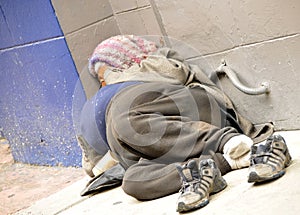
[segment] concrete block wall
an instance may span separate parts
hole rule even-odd
[[[44,1],[34,0],[27,2],[19,0],[10,1],[0,0],[0,88],[0,128],[10,143],[14,159],[19,162],[41,165],[81,166],[81,151],[75,138],[77,132],[80,110],[86,99],[91,97],[99,88],[99,82],[88,74],[88,60],[97,44],[103,40],[117,34],[160,35],[160,30],[153,11],[148,0],[142,0],[123,2],[104,0],[48,0]]]
[[[126,1],[106,0],[89,0],[85,1],[77,0],[51,0],[56,14],[65,36],[69,48],[83,84],[87,98],[91,98],[99,88],[98,81],[90,76],[87,69],[88,60],[96,46],[102,41],[112,36],[122,34],[149,35],[160,35],[160,29],[153,11],[148,0],[130,0]]]
[[[246,1],[211,1],[193,0],[181,1],[177,0],[167,1],[153,0],[152,5],[156,10],[163,27],[163,31],[177,43],[171,42],[173,46],[180,41],[186,43],[189,47],[188,51],[181,50],[191,62],[198,64],[208,75],[219,66],[221,59],[225,59],[227,63],[239,76],[244,84],[250,86],[259,86],[261,82],[266,81],[272,86],[270,95],[249,96],[235,89],[225,78],[221,82],[224,91],[228,93],[235,103],[240,111],[256,123],[268,121],[273,121],[277,130],[300,129],[300,89],[298,85],[300,78],[300,64],[299,60],[300,54],[300,20],[300,2],[295,0],[281,1],[262,0]],[[193,53],[189,50],[193,48]]]
[[[230,1],[176,0],[169,1],[163,0],[131,0],[123,1],[113,0],[85,2],[85,6],[81,6],[81,11],[76,14],[77,3],[60,5],[56,3],[69,1],[53,0],[60,24],[64,26],[65,19],[61,18],[60,11],[72,10],[74,14],[70,22],[84,19],[89,22],[80,21],[82,26],[70,33],[63,28],[68,44],[77,67],[80,71],[85,71],[88,58],[97,44],[104,39],[117,34],[151,35],[150,39],[158,41],[164,39],[163,44],[168,45],[182,53],[191,63],[198,64],[208,75],[221,64],[221,59],[225,59],[228,65],[235,71],[246,86],[256,87],[266,80],[272,86],[270,95],[249,96],[235,89],[226,78],[222,78],[220,83],[225,92],[229,94],[235,103],[238,109],[255,123],[261,123],[267,121],[273,121],[277,130],[284,130],[299,129],[300,110],[298,106],[300,102],[299,87],[297,87],[300,78],[298,74],[299,66],[298,58],[300,54],[299,31],[299,16],[300,3],[296,0],[283,1],[279,0]],[[89,83],[85,88],[88,97],[94,94],[98,86],[96,81],[93,86],[87,73],[81,73],[82,84]],[[89,13],[94,14],[94,10],[98,10],[98,18],[85,18]],[[95,30],[92,26],[100,25],[106,23]],[[69,17],[71,13],[64,14]],[[82,36],[80,32],[85,32]]]
[[[217,69],[223,57],[230,67],[237,72],[242,82],[249,86],[258,86],[263,80],[271,83],[271,93],[267,95],[252,96],[246,95],[235,89],[226,78],[222,78],[221,87],[229,94],[236,104],[238,109],[256,123],[273,121],[277,130],[299,129],[300,111],[298,107],[300,103],[299,72],[299,20],[300,3],[296,0],[281,1],[277,0],[230,1],[176,0],[129,0],[125,1],[111,0],[72,0],[24,1],[18,0],[10,1],[0,0],[0,88],[0,126],[9,140],[13,143],[12,147],[15,159],[22,162],[53,165],[80,165],[81,154],[75,139],[76,127],[76,120],[83,102],[98,90],[99,84],[87,71],[88,60],[97,44],[103,40],[118,34],[133,34],[146,37],[178,50],[192,63],[196,63],[208,74]]]
[[[81,151],[75,138],[77,132],[80,110],[86,99],[91,97],[99,88],[99,82],[88,74],[88,60],[97,44],[103,40],[118,34],[160,35],[160,29],[153,11],[148,0],[127,1],[89,0],[85,1],[77,0],[48,0],[44,1],[34,0],[27,2],[19,0],[10,1],[0,0],[0,88],[0,128],[4,135],[10,142],[14,159],[19,162],[41,165],[81,166]]]
[[[73,126],[72,111],[73,93],[78,81],[78,75],[63,34],[57,20],[50,1],[41,1],[37,0],[27,1],[18,0],[10,1],[0,0],[0,115],[0,126],[4,136],[9,140],[14,159],[19,162],[42,165],[81,166],[81,151],[76,141]]]
[[[55,12],[60,24],[72,56],[81,79],[87,96],[89,98],[96,92],[99,87],[98,82],[88,74],[87,66],[88,64],[88,59],[99,42],[113,35],[121,34],[114,18],[112,9],[108,0],[89,0],[85,1],[77,0],[52,0],[52,2]]]

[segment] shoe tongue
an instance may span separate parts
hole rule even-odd
[[[192,173],[190,169],[186,168],[187,169],[183,169],[183,171],[182,171],[184,175],[187,182],[193,181],[193,177]]]
[[[254,154],[260,155],[258,154],[263,154],[270,151],[271,149],[270,144],[266,143],[267,144],[262,144],[257,146],[256,153]],[[262,163],[264,158],[264,156],[259,156],[255,158],[254,157],[254,161],[257,163]]]
[[[256,153],[258,154],[266,152],[269,152],[270,150],[270,144],[267,143],[265,144],[258,145]]]
[[[197,165],[195,161],[193,160],[191,161],[190,161],[182,171],[187,181],[188,182],[192,181],[196,179],[199,179],[199,173]]]

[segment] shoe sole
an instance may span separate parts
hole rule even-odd
[[[182,212],[186,212],[194,210],[199,209],[205,206],[209,203],[209,199],[204,199],[206,200],[201,199],[200,201],[188,205],[183,202],[179,202],[177,208],[177,212],[181,213]],[[210,193],[213,194],[217,193],[223,190],[227,187],[227,185],[226,181],[222,178],[220,178],[222,179],[214,182],[215,183],[214,190]]]
[[[191,205],[187,205],[183,202],[180,202],[178,203],[177,212],[181,213],[182,212],[186,212],[194,210],[199,209],[205,206],[209,203],[209,201],[207,198],[204,202],[203,200],[195,203]]]
[[[262,182],[269,181],[282,177],[285,173],[285,171],[283,170],[269,177],[263,177],[259,176],[256,172],[250,172],[248,179],[248,182],[251,183],[258,183]]]
[[[213,194],[217,193],[223,190],[227,187],[227,183],[223,177],[221,176],[220,175],[220,179],[214,181],[214,188],[211,193],[212,194]]]

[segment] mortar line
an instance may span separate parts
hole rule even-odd
[[[64,32],[65,37],[73,34],[79,31],[83,30],[87,28],[95,25],[102,21],[104,21],[110,18],[114,17],[114,14],[112,14],[108,16],[96,21],[80,27],[80,28],[74,30],[67,33]]]
[[[276,37],[269,39],[256,42],[248,43],[232,47],[232,48],[225,49],[221,51],[214,52],[201,55],[195,56],[188,58],[187,59],[187,60],[191,60],[196,59],[200,57],[209,57],[217,55],[222,54],[239,49],[240,48],[245,48],[249,47],[273,42],[287,39],[299,36],[300,35],[299,33],[296,33],[288,35],[277,37]]]
[[[40,40],[33,41],[26,43],[17,45],[4,48],[0,49],[0,53],[3,52],[10,51],[16,49],[27,47],[31,46],[45,43],[61,39],[64,39],[64,36],[57,36],[59,37],[46,38],[48,39]]]
[[[152,7],[150,5],[146,5],[144,6],[138,7],[130,9],[124,10],[125,11],[116,12],[115,14],[117,15],[125,13],[129,13],[130,12],[142,10],[147,9]]]
[[[158,24],[162,34],[165,42],[166,42],[167,47],[171,48],[171,43],[167,34],[166,29],[165,29],[163,24],[161,15],[160,14],[156,4],[155,4],[154,0],[149,0],[151,6],[153,11],[156,18],[156,20]]]

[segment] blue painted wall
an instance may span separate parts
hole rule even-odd
[[[0,0],[0,124],[5,136],[10,142],[14,159],[19,162],[43,165],[81,166],[81,151],[75,138],[73,115],[78,113],[81,104],[85,99],[76,69],[50,1],[46,0]]]

